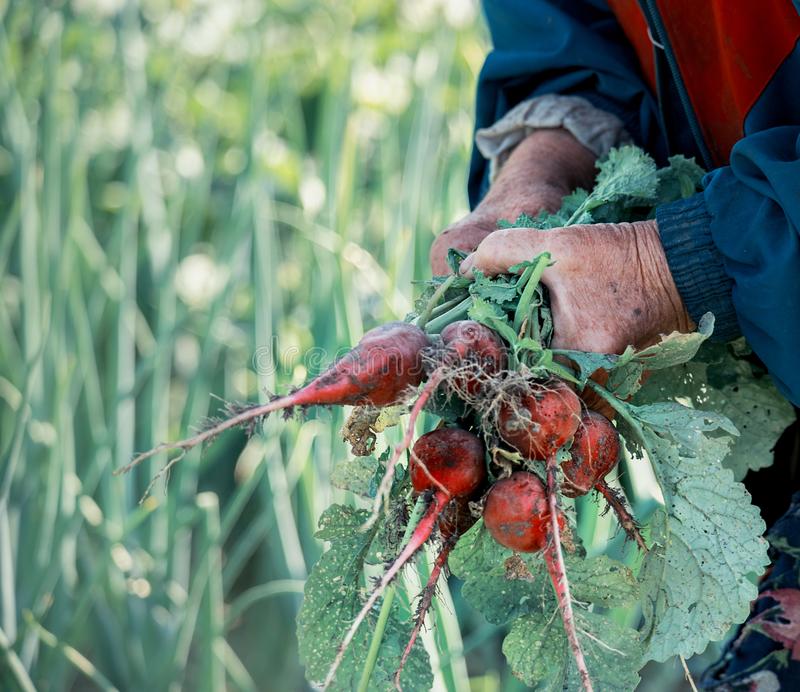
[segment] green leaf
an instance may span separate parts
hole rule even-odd
[[[309,680],[320,681],[324,679],[335,656],[341,639],[362,604],[362,577],[364,561],[377,530],[362,533],[359,529],[370,513],[340,505],[333,505],[321,516],[317,538],[331,542],[330,548],[317,562],[306,583],[304,600],[297,619],[297,630],[300,654]],[[410,634],[410,625],[398,619],[396,607],[392,612],[381,646],[376,667],[371,678],[370,689],[393,690],[393,677]],[[375,615],[359,629],[350,646],[331,689],[350,690],[356,687],[369,646]],[[424,647],[417,645],[407,663],[402,675],[403,685],[408,689],[422,689],[431,687],[432,677]]]
[[[634,409],[634,415],[641,422],[645,445],[664,496],[667,513],[657,512],[651,523],[651,539],[657,544],[646,555],[640,576],[648,658],[663,661],[676,653],[687,657],[703,651],[709,641],[722,639],[732,625],[743,622],[758,591],[748,577],[757,576],[768,562],[766,541],[762,537],[764,523],[743,485],[734,481],[732,473],[720,464],[729,447],[729,437],[711,437],[706,434],[716,424],[708,418],[704,424],[694,419],[695,429],[680,431],[666,423],[653,430],[645,426],[657,416]]]
[[[449,248],[447,254],[446,261],[452,274],[457,274],[461,263],[468,255],[468,253],[456,248]]]
[[[609,371],[629,362],[633,352],[632,347],[628,347],[625,353],[621,355],[596,353],[563,349],[555,350],[554,353],[567,358],[572,362],[573,366],[578,368],[578,379],[583,387],[588,380],[597,370],[602,369]]]
[[[637,419],[645,424],[654,432],[664,435],[670,435],[679,442],[685,445],[703,444],[697,440],[699,435],[709,431],[721,430],[733,436],[738,436],[738,431],[731,421],[725,416],[716,412],[695,409],[673,401],[655,403],[644,406],[630,406],[630,410]]]
[[[676,332],[663,336],[658,343],[631,354],[629,358],[620,357],[620,360],[609,368],[610,373],[606,388],[621,399],[626,399],[634,394],[640,389],[644,372],[670,368],[693,359],[700,348],[713,332],[714,320],[713,314],[707,313],[701,318],[697,331],[687,334]]]
[[[511,551],[495,542],[480,519],[471,529],[460,538],[449,558],[449,565],[453,574],[463,580],[462,596],[492,624],[503,624],[520,615],[550,607],[555,604],[552,588],[541,556],[534,556],[535,560],[523,560]]]
[[[562,206],[558,213],[565,220],[558,225],[564,225],[569,218],[584,204],[589,195],[588,191],[582,188],[578,188],[571,193],[563,198],[562,202]],[[591,216],[587,211],[586,214],[589,220],[579,220],[574,223],[592,223]]]
[[[373,539],[363,561],[368,565],[386,565],[395,559],[401,550],[408,517],[407,505],[404,498],[405,492],[394,493],[391,494],[391,502],[386,520],[379,523]],[[376,484],[374,492],[378,491]]]
[[[470,288],[470,294],[490,302],[512,306],[516,303],[518,296],[518,287],[519,277],[512,275],[500,275],[494,278],[488,277],[478,270],[474,271],[474,281]]]
[[[688,334],[676,332],[663,336],[659,343],[641,350],[635,353],[632,360],[643,364],[647,370],[653,370],[671,367],[688,361],[695,357],[700,347],[712,335],[714,324],[714,317],[712,313],[706,313],[701,318],[696,331]]]
[[[610,150],[606,158],[598,163],[599,172],[597,176],[595,186],[588,198],[593,200],[592,206],[622,198],[635,199],[638,206],[640,200],[650,201],[655,199],[657,184],[656,166],[654,160],[640,148],[633,146],[624,146],[619,148]]]
[[[676,332],[663,336],[658,343],[636,352],[629,346],[622,355],[604,354],[571,350],[556,350],[556,354],[568,358],[579,371],[578,378],[581,385],[585,385],[593,373],[602,368],[610,374],[605,387],[621,399],[626,399],[640,389],[643,372],[673,367],[678,364],[691,360],[713,331],[714,318],[710,312],[702,317],[697,331],[689,334]]]
[[[537,217],[533,217],[527,214],[522,213],[513,221],[506,219],[499,219],[497,222],[497,229],[518,228],[538,228],[537,223]]]
[[[697,408],[705,408],[726,416],[739,431],[739,437],[732,442],[731,449],[722,464],[733,471],[736,480],[741,480],[750,469],[755,470],[769,466],[773,461],[772,449],[782,433],[794,421],[794,412],[791,405],[777,390],[766,373],[745,359],[736,357],[728,346],[706,343],[692,362],[652,374],[636,398],[636,404],[679,397]]]
[[[578,601],[608,607],[635,606],[639,597],[639,585],[631,569],[606,555],[589,558],[567,555],[564,559],[573,598]]]
[[[657,179],[655,162],[642,150],[634,146],[625,146],[618,149],[611,149],[606,158],[598,164],[599,171],[594,188],[578,207],[571,214],[565,225],[583,222],[584,215],[590,211],[595,221],[630,221],[637,217],[628,211],[640,207],[644,210],[638,217],[646,219],[656,199]]]
[[[449,558],[448,564],[453,574],[465,581],[471,580],[502,563],[509,557],[513,555],[513,551],[498,544],[491,536],[485,526],[483,520],[479,519],[471,528],[460,537]]]
[[[645,368],[640,362],[632,361],[625,365],[611,370],[605,386],[619,398],[625,400],[634,394],[641,386]]]
[[[380,464],[374,456],[364,456],[345,459],[337,462],[331,475],[331,482],[334,487],[351,492],[362,497],[374,497],[375,487],[374,479]]]
[[[503,644],[503,651],[515,675],[533,689],[545,691],[581,690],[580,679],[569,648],[561,617],[556,609],[549,612],[532,613],[516,620]],[[575,608],[574,613],[579,639],[594,688],[599,692],[618,692],[635,689],[639,682],[638,671],[642,663],[640,642],[636,630],[619,624],[606,615]]]
[[[568,643],[560,616],[556,609],[548,613],[543,612],[533,613],[516,620],[504,640],[502,650],[515,676],[535,690],[559,692],[564,689],[569,661]]]
[[[485,528],[481,520],[460,538],[449,560],[452,573],[463,580],[462,596],[490,622],[500,625],[513,620],[511,631],[502,648],[515,674],[528,684],[540,689],[560,689],[573,673],[572,654],[568,647],[551,582],[541,553],[518,554],[497,544]],[[612,669],[619,668],[623,686],[615,689],[626,689],[628,679],[632,690],[638,679],[635,674],[641,664],[638,637],[635,631],[620,627],[604,616],[578,610],[583,631],[582,644],[599,683],[606,679]],[[604,607],[631,606],[638,601],[638,584],[630,569],[605,555],[587,559],[578,554],[567,555],[566,565],[575,600]],[[603,648],[592,636],[617,650]],[[618,659],[613,665],[609,662],[614,656]]]
[[[663,204],[687,198],[696,193],[699,188],[701,179],[706,172],[695,162],[694,158],[687,158],[681,155],[669,157],[669,165],[659,170],[657,174],[658,180],[658,187],[657,204]]]

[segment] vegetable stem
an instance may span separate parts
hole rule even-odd
[[[551,257],[549,253],[542,253],[537,259],[533,267],[519,301],[515,310],[513,326],[515,333],[519,333],[521,327],[525,318],[529,314],[530,305],[534,292],[540,281],[544,270],[550,263]]]
[[[417,320],[417,326],[423,329],[430,318],[432,311],[443,297],[448,289],[452,286],[457,277],[454,273],[438,286],[428,301],[424,310]]]
[[[599,205],[597,200],[595,198],[596,190],[594,190],[587,197],[578,207],[563,226],[569,226],[575,223],[585,212],[589,211]]]
[[[467,296],[454,307],[438,317],[427,322],[425,327],[425,331],[430,334],[438,334],[449,324],[465,317],[472,303],[472,296]]]
[[[551,360],[545,366],[547,370],[565,380],[579,385],[580,381],[570,370],[570,369]]]
[[[386,591],[375,629],[373,633],[365,664],[358,685],[357,692],[367,692],[368,684],[375,667],[395,596],[396,587],[392,584]],[[426,504],[422,495],[416,501],[405,530],[401,545],[405,548],[425,509]]]
[[[647,447],[647,441],[644,435],[640,424],[629,412],[626,404],[610,393],[602,386],[590,379],[589,379],[586,384],[592,389],[614,409],[631,427],[637,435],[642,443]]]
[[[435,318],[440,316],[444,314],[449,310],[457,305],[464,300],[462,296],[458,296],[449,300],[438,305],[432,310],[431,314],[431,318]]]

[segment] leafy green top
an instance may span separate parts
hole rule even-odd
[[[322,681],[335,657],[343,634],[360,608],[362,601],[362,582],[365,562],[374,542],[379,539],[377,526],[367,533],[359,530],[369,513],[341,505],[333,505],[327,509],[320,519],[317,538],[330,542],[330,547],[314,567],[306,582],[304,601],[297,620],[300,653],[309,681]],[[370,689],[394,690],[393,679],[410,633],[409,615],[404,622],[395,608],[392,612],[380,648],[376,666],[370,681]],[[369,629],[362,628],[353,641],[339,670],[332,689],[351,690],[356,688],[371,639]],[[432,680],[428,656],[418,643],[403,671],[402,680],[409,689],[430,688]]]
[[[474,281],[456,276],[435,278],[427,282],[410,320],[418,319],[432,335],[453,321],[469,317],[494,329],[509,346],[510,367],[543,377],[554,373],[582,387],[591,386],[617,411],[617,423],[636,464],[651,463],[663,497],[663,505],[652,514],[646,528],[651,548],[635,570],[607,556],[586,557],[580,544],[566,558],[579,639],[596,690],[634,690],[643,662],[702,651],[709,641],[723,637],[732,625],[744,620],[756,591],[753,580],[768,562],[763,522],[739,480],[747,469],[764,466],[771,446],[790,418],[791,409],[740,349],[708,343],[714,324],[713,314],[704,316],[694,334],[667,334],[656,345],[615,355],[549,349],[553,325],[546,291],[539,280],[551,257],[546,253],[510,268],[508,274],[490,278],[476,271]],[[511,625],[502,648],[515,674],[527,684],[542,690],[578,689],[581,685],[541,554],[517,555],[495,543],[480,521],[458,540],[448,562],[454,574],[463,580],[463,597],[492,623]],[[309,577],[304,605],[298,620],[302,654],[311,680],[322,680],[337,650],[339,639],[362,602],[361,585],[365,564],[386,559],[398,548],[386,523],[362,534],[358,529],[367,514],[336,505],[322,515],[319,537],[332,543]],[[640,149],[622,146],[600,163],[595,188],[566,196],[559,212],[498,222],[501,227],[551,228],[580,223],[615,222],[652,218],[655,206],[695,194],[703,172],[692,160],[676,156],[662,170]],[[379,688],[389,687],[409,627],[392,611],[372,681]],[[381,470],[380,462],[367,458],[345,463],[334,474],[334,483],[364,496],[373,496]],[[341,688],[353,687],[370,640],[364,630],[353,642],[335,683]],[[422,651],[417,647],[402,676],[411,690],[430,686],[431,676]],[[464,408],[443,408],[436,403],[434,413],[453,422],[464,415]],[[609,376],[603,388],[589,379],[602,368]],[[452,249],[448,259],[454,271],[465,255]],[[392,495],[397,498],[405,487],[398,481]]]

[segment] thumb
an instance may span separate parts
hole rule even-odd
[[[484,239],[473,253],[464,260],[460,267],[460,273],[468,277],[472,277],[472,271],[476,268],[485,274],[492,276],[508,272],[509,267],[524,261],[532,259],[544,252],[551,252],[555,260],[568,254],[565,240],[568,236],[559,229],[545,231],[527,228],[511,228],[496,231]],[[557,265],[546,269],[542,278],[545,284],[557,277]]]

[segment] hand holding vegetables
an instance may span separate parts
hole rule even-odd
[[[563,197],[577,187],[590,187],[594,172],[594,155],[564,129],[546,129],[534,132],[514,149],[484,198],[474,211],[448,228],[436,238],[431,248],[430,258],[433,275],[448,274],[446,259],[448,249],[452,247],[468,252],[472,251],[491,233],[497,228],[496,223],[499,218],[515,219],[521,212],[534,216],[543,210],[550,212],[559,209]]]
[[[755,591],[747,576],[764,568],[767,545],[758,537],[763,528],[743,489],[719,463],[736,430],[728,419],[699,405],[714,400],[710,378],[696,381],[704,398],[691,408],[672,401],[629,400],[641,388],[641,374],[690,362],[712,330],[713,316],[704,316],[695,334],[684,334],[693,327],[666,266],[655,222],[646,221],[657,201],[695,190],[701,170],[677,156],[661,171],[641,150],[625,146],[600,163],[595,188],[567,194],[557,213],[522,216],[486,238],[461,267],[472,280],[452,274],[464,254],[452,253],[447,259],[449,275],[432,278],[406,321],[372,329],[351,351],[303,388],[256,406],[230,405],[227,419],[212,421],[192,438],[160,445],[138,456],[127,468],[162,451],[178,452],[157,476],[164,475],[187,450],[237,426],[251,433],[267,413],[325,405],[357,405],[356,419],[374,421],[382,408],[411,407],[399,443],[365,464],[370,481],[339,486],[360,494],[373,511],[335,504],[321,517],[319,538],[331,544],[309,577],[298,625],[301,654],[309,679],[340,688],[430,687],[430,677],[418,636],[448,565],[465,583],[463,593],[496,624],[514,620],[503,650],[516,674],[529,684],[554,689],[634,689],[642,661],[695,653],[745,617]],[[574,523],[571,498],[599,492],[632,542],[625,564],[607,555],[588,557]],[[664,500],[651,516],[634,516],[622,491],[604,480],[623,456],[629,465],[644,463],[645,451]],[[392,608],[398,575],[426,544],[435,554],[429,578],[419,594],[413,619]],[[615,422],[587,409],[576,393],[586,386],[616,414]],[[643,606],[639,626],[620,625],[607,616],[607,608]],[[434,430],[418,437],[414,426],[424,410],[440,419]],[[365,425],[350,427],[347,440],[359,450],[372,431]],[[546,175],[532,189],[558,188]],[[707,550],[709,542],[722,547],[716,554]],[[407,455],[406,473],[396,473]],[[628,558],[642,564],[633,571]],[[600,370],[608,377],[591,381]]]
[[[630,344],[641,347],[654,343],[663,334],[692,331],[694,326],[684,306],[671,275],[660,241],[656,221],[648,220],[631,223],[578,225],[544,231],[532,228],[500,230],[487,237],[461,265],[461,273],[471,277],[473,266],[489,276],[503,273],[511,266],[548,250],[556,263],[544,271],[542,283],[549,288],[554,326],[553,347],[605,353],[620,353]]]

